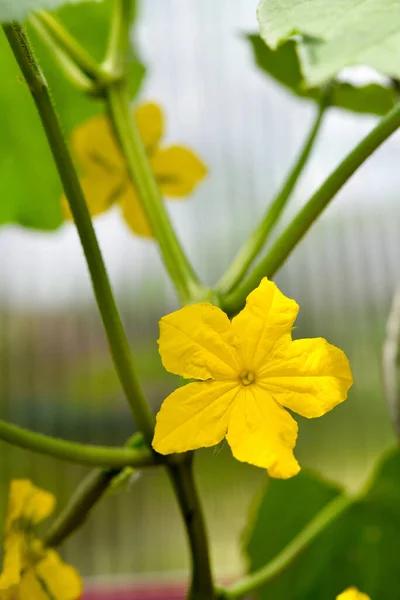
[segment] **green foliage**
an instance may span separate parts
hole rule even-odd
[[[289,40],[283,43],[273,50],[267,46],[259,35],[255,34],[247,36],[251,43],[257,65],[268,75],[287,88],[297,96],[318,101],[323,93],[323,86],[308,87],[302,73],[297,52],[296,42]],[[368,113],[383,115],[394,106],[398,94],[393,85],[386,86],[378,84],[370,84],[362,86],[355,86],[345,82],[335,82],[332,87],[330,105],[362,113]]]
[[[99,407],[110,402],[111,397],[115,403],[117,398],[121,397],[121,386],[113,365],[108,356],[106,357],[102,354],[94,356],[92,352],[89,356],[81,355],[71,365],[71,374],[67,385],[68,397],[79,406],[86,406],[87,402],[93,402]],[[170,375],[163,367],[158,354],[154,351],[154,347],[138,343],[134,353],[135,362],[142,381],[146,382],[148,391],[153,389],[158,392],[170,381],[174,381],[174,376]],[[81,404],[84,398],[86,403]]]
[[[53,10],[65,4],[82,2],[82,0],[0,0],[0,22],[6,22],[16,20],[21,21],[26,17],[29,12],[40,9],[44,9]]]
[[[21,79],[17,65],[4,35],[0,33],[0,67],[3,85],[0,95],[0,111],[3,116],[0,146],[0,223],[14,222],[27,227],[50,230],[60,226],[62,222],[60,208],[61,186],[43,130],[29,91]],[[102,104],[74,89],[61,73],[58,64],[48,50],[31,30],[30,36],[42,68],[49,84],[66,137],[78,123],[103,110]],[[65,6],[57,12],[60,19],[90,53],[98,60],[102,59],[106,46],[110,16],[111,3],[107,1],[99,3],[86,3],[75,6]],[[144,67],[132,56],[131,66],[132,96],[137,92],[144,74]]]
[[[303,72],[308,85],[312,87],[323,84],[336,75],[343,67],[355,65],[367,65],[390,77],[400,78],[400,5],[398,0],[336,0],[332,3],[325,0],[261,0],[258,7],[258,19],[262,37],[269,46],[274,49],[294,36],[301,36],[298,40],[298,49]]]
[[[280,576],[266,584],[259,593],[260,599],[288,600],[332,600],[348,586],[354,585],[374,598],[381,600],[391,600],[400,596],[400,575],[397,564],[400,548],[400,451],[396,450],[387,456],[380,466],[366,494],[352,505],[323,531],[309,547],[304,550]],[[260,568],[273,558],[294,538],[327,503],[343,492],[339,488],[325,482],[309,472],[305,471],[289,481],[272,480],[268,483],[259,505],[254,525],[247,536],[246,548],[249,558],[250,572]]]

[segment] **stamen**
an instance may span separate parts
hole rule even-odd
[[[243,370],[239,375],[239,379],[243,385],[247,386],[255,382],[255,376],[254,372],[247,370]]]

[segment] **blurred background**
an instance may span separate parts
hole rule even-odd
[[[182,143],[196,150],[209,167],[209,176],[190,199],[166,204],[185,247],[203,280],[210,285],[216,282],[254,226],[279,187],[311,125],[316,107],[292,96],[256,69],[245,33],[256,32],[255,1],[245,0],[147,0],[140,2],[137,32],[138,49],[149,71],[139,99],[155,101],[163,106],[167,122],[165,142]],[[400,215],[397,165],[400,158],[400,135],[394,136],[357,172],[275,278],[286,295],[296,298],[301,308],[297,326],[298,337],[322,336],[347,351],[356,380],[348,401],[320,420],[300,422],[300,435],[296,453],[302,465],[317,469],[323,476],[355,489],[368,475],[377,457],[394,442],[382,390],[380,363],[387,315],[393,293],[400,280]],[[135,430],[112,365],[75,228],[68,223],[55,233],[41,233],[8,226],[0,229],[0,399],[1,417],[48,434],[96,444],[122,444]],[[188,563],[183,532],[168,480],[160,470],[148,470],[134,481],[129,491],[108,496],[94,512],[85,527],[67,543],[65,555],[86,577],[135,575],[140,578],[157,572],[162,578],[185,572]],[[158,318],[177,307],[174,293],[164,273],[154,242],[133,237],[117,210],[95,219],[96,228],[144,385],[155,411],[177,381],[163,371],[157,351]],[[212,542],[213,558],[221,578],[236,575],[243,566],[238,539],[246,522],[251,502],[267,476],[260,470],[234,462],[226,445],[197,454],[197,473]],[[330,110],[284,222],[302,204],[359,139],[373,127],[376,118]],[[0,523],[6,506],[9,479],[25,476],[56,493],[61,508],[86,470],[35,456],[1,444],[0,481]],[[358,70],[355,77],[375,77],[369,72]]]

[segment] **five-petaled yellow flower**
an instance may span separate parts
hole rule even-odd
[[[337,596],[336,600],[370,600],[369,596],[361,592],[355,587],[350,587],[343,592]]]
[[[153,236],[141,206],[135,188],[130,179],[123,156],[113,134],[109,120],[104,116],[95,116],[77,127],[73,132],[71,140],[72,149],[78,165],[82,172],[81,184],[91,216],[102,214],[115,204],[120,205],[125,221],[136,234],[149,237]],[[162,194],[171,197],[184,197],[190,194],[207,173],[206,165],[190,150],[178,144],[164,148],[159,147],[164,128],[163,116],[160,107],[153,103],[145,103],[135,110],[134,116],[149,159],[150,165]],[[72,218],[66,198],[62,198],[63,213],[66,219]]]
[[[352,383],[352,377],[348,361],[343,352],[320,338],[292,341],[291,332],[299,307],[295,301],[284,296],[273,282],[263,279],[260,285],[248,296],[245,307],[231,322],[223,311],[209,303],[201,303],[185,307],[162,318],[160,324],[159,349],[165,369],[184,378],[202,380],[180,387],[165,399],[158,414],[153,445],[157,452],[165,454],[212,446],[220,442],[225,436],[236,459],[267,469],[272,477],[287,478],[297,474],[300,468],[293,454],[297,436],[297,424],[285,407],[305,417],[319,417],[344,400]]]
[[[53,550],[44,548],[39,540],[35,535],[34,529],[37,524],[46,518],[54,511],[55,499],[53,495],[43,490],[37,488],[28,480],[13,480],[10,488],[8,514],[5,527],[5,536],[3,550],[3,571],[0,576],[0,600],[69,600],[76,600],[82,596],[82,585],[80,577],[76,570],[62,561],[58,554]]]

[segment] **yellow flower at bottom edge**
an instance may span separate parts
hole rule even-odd
[[[345,399],[353,380],[348,361],[343,352],[320,338],[292,341],[291,330],[298,312],[298,305],[280,292],[276,285],[265,278],[247,298],[245,307],[231,322],[223,311],[209,303],[201,303],[185,307],[160,319],[159,349],[164,367],[172,373],[202,381],[188,384],[176,390],[165,399],[157,416],[153,447],[162,455],[215,445],[226,437],[236,459],[267,469],[272,477],[287,478],[297,474],[300,468],[293,454],[297,436],[297,424],[285,407],[307,418],[320,417]]]
[[[5,526],[3,554],[3,570],[0,576],[0,600],[76,600],[82,596],[82,583],[78,572],[72,567],[63,562],[57,553],[53,550],[43,548],[34,531],[34,527],[53,512],[55,504],[55,499],[53,495],[36,487],[28,480],[13,480],[11,484],[9,498],[8,514]]]
[[[370,600],[369,596],[361,592],[355,587],[350,587],[343,592],[337,596],[336,600]]]
[[[112,132],[110,121],[106,116],[100,115],[92,118],[75,128],[72,134],[71,142],[73,154],[83,174],[80,181],[89,210],[92,217],[103,213],[116,204],[120,205],[125,220],[131,229],[138,235],[152,237],[151,231],[142,209],[135,189],[130,179],[123,156]],[[182,146],[175,145],[164,148],[159,147],[164,128],[163,117],[160,107],[153,103],[145,103],[135,110],[134,116],[149,159],[151,168],[162,194],[171,197],[184,197],[190,194],[207,173],[205,165],[192,151]],[[72,216],[66,198],[62,197],[62,207],[64,218],[71,220]]]

